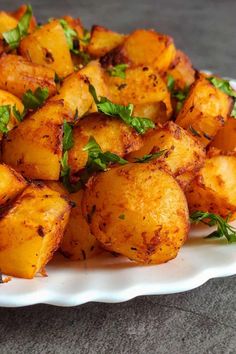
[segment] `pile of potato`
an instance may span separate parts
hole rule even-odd
[[[5,274],[31,279],[38,273],[44,274],[45,266],[58,248],[64,256],[72,260],[84,260],[97,255],[103,249],[121,254],[137,262],[159,264],[175,258],[188,236],[190,224],[189,213],[198,210],[211,212],[224,217],[236,218],[236,124],[234,108],[234,91],[226,92],[210,77],[195,70],[187,56],[176,48],[172,38],[152,30],[139,29],[127,35],[119,34],[100,26],[93,26],[90,32],[84,29],[80,20],[67,16],[60,19],[50,19],[47,24],[37,25],[29,7],[23,5],[14,13],[0,12],[0,132],[1,136],[0,193],[0,271]],[[148,118],[149,126],[142,134],[116,114],[107,114],[102,111],[91,92],[92,86],[95,90],[100,103],[105,98],[111,103],[123,107],[132,104],[132,117]],[[99,156],[117,155],[103,170],[90,171],[89,166],[92,158],[86,146],[95,139],[101,151]],[[16,43],[10,43],[8,37],[12,30],[16,30],[20,40]],[[65,129],[71,129],[72,141],[65,149]],[[27,27],[22,31],[22,24]]]

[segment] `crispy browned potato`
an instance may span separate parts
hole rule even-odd
[[[198,139],[201,141],[204,146],[208,145],[217,133],[219,129],[223,127],[232,108],[232,98],[213,86],[204,76],[200,76],[193,84],[180,112],[177,117],[176,123],[187,130]]]
[[[8,166],[4,164],[0,164],[0,177],[1,175],[0,184],[0,206],[2,206],[7,203],[11,201],[26,188],[27,184],[27,183],[23,177],[18,173]]]
[[[112,66],[122,63],[128,63],[135,66],[149,66],[163,72],[167,70],[174,59],[176,54],[176,50],[173,41],[173,39],[169,36],[155,32],[154,30],[148,30],[140,29],[131,33],[125,40],[122,45],[121,45],[105,55],[102,59],[102,64],[105,66],[113,65]]]
[[[210,145],[210,147],[215,147],[223,151],[236,151],[236,119],[231,117],[229,117],[225,124],[223,128],[220,129],[214,138]]]
[[[218,214],[225,218],[230,214],[232,220],[236,218],[236,155],[226,155],[217,150],[214,149],[209,152],[209,156],[206,160],[204,167],[199,172],[190,185],[190,187],[186,195],[190,211],[191,212],[198,210]]]
[[[187,56],[186,54],[179,50],[176,51],[176,56],[174,61],[171,65],[170,68],[167,73],[173,77],[175,81],[175,86],[173,87],[177,90],[184,90],[185,88],[190,86],[195,80],[195,71],[192,66],[192,64],[190,60]]]
[[[83,151],[84,146],[88,143],[90,136],[93,136],[99,145],[100,145],[103,152],[109,151],[118,155],[123,156],[132,151],[141,147],[142,143],[141,137],[131,128],[117,118],[112,117],[99,113],[93,113],[80,120],[77,127],[73,129],[74,146],[68,151],[68,160],[72,175],[85,167],[88,157],[87,151]]]
[[[60,163],[62,156],[62,142],[64,113],[62,101],[57,101],[53,102],[49,102],[43,107],[27,118],[16,128],[10,132],[3,140],[2,149],[2,161],[10,165],[27,178],[47,180],[58,180],[60,175]]]
[[[122,34],[117,33],[110,30],[104,27],[96,25],[92,27],[91,34],[91,38],[87,48],[88,53],[94,58],[98,58],[104,55],[119,45],[121,45],[125,38],[126,37]]]
[[[55,71],[49,68],[29,62],[19,56],[11,54],[3,54],[0,58],[0,89],[6,90],[20,98],[26,91],[30,89],[34,91],[39,87],[44,88],[48,88],[49,92],[49,97],[56,93],[56,85],[54,80],[55,76]]]
[[[108,172],[101,173],[91,180],[85,193],[83,201],[83,212],[89,222],[91,231],[106,249],[122,254],[137,262],[144,263],[152,263],[157,264],[166,262],[176,257],[180,247],[182,246],[187,236],[189,225],[188,210],[186,200],[183,192],[176,181],[168,174],[152,165],[153,164],[130,164],[120,167],[111,168]]]
[[[73,261],[80,260],[84,260],[93,257],[98,254],[101,250],[100,244],[96,239],[91,233],[88,224],[82,214],[81,206],[81,202],[84,192],[81,190],[75,193],[71,194],[68,193],[60,182],[48,181],[47,183],[48,187],[58,192],[63,195],[66,195],[69,200],[71,201],[73,206],[70,215],[68,223],[66,227],[65,232],[60,245],[60,250],[63,255],[67,258]]]
[[[24,109],[24,107],[22,103],[19,98],[4,90],[1,90],[0,88],[0,106],[10,106],[10,119],[8,125],[7,123],[7,128],[9,131],[13,129],[15,126],[19,124],[19,123],[14,114],[13,109],[14,106],[20,113],[22,113]],[[2,134],[0,131],[0,141],[2,138]]]
[[[143,136],[143,145],[140,150],[130,153],[127,158],[131,161],[135,161],[136,158],[140,158],[146,155],[160,151],[165,151],[161,156],[151,162],[162,168],[175,177],[187,172],[197,172],[203,165],[205,158],[205,152],[203,146],[185,130],[177,125],[173,122],[167,122],[162,128],[153,130]]]
[[[20,54],[28,60],[34,62],[32,63],[43,65],[52,69],[61,77],[65,77],[74,71],[73,64],[70,53],[70,50],[65,36],[64,31],[59,21],[54,20],[44,25],[23,39],[20,44]]]
[[[43,185],[29,185],[21,195],[6,212],[1,215],[0,222],[0,271],[5,274],[25,278],[33,278],[37,272],[44,271],[44,267],[52,257],[59,245],[66,225],[69,217],[70,207],[69,203],[56,192]]]
[[[134,115],[149,118],[156,122],[163,123],[169,119],[172,113],[172,109],[170,97],[170,94],[164,81],[160,76],[157,71],[150,67],[144,66],[145,67],[129,68],[126,69],[126,79],[110,76],[107,72],[105,78],[109,91],[109,96],[113,102],[118,104],[127,105],[130,103],[134,104]]]
[[[9,31],[17,26],[18,22],[14,17],[7,13],[3,11],[0,11],[0,38],[2,38],[2,33],[5,32]]]

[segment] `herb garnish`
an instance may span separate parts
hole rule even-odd
[[[29,110],[33,110],[38,108],[42,106],[42,105],[48,97],[49,96],[49,92],[48,88],[44,88],[38,87],[33,93],[32,90],[27,90],[24,94],[22,98],[22,103],[23,101],[25,111]]]
[[[175,83],[174,77],[170,74],[168,74],[167,77],[167,87],[170,92],[173,92]]]
[[[169,74],[167,76],[167,86],[169,91],[170,91],[172,98],[174,98],[177,100],[176,111],[178,113],[182,107],[183,105],[183,103],[188,95],[189,91],[189,87],[187,86],[183,89],[185,90],[175,90],[174,85],[175,87],[175,80],[173,76]]]
[[[90,136],[88,143],[84,146],[83,151],[89,152],[88,153],[88,158],[86,166],[87,171],[90,173],[98,171],[105,171],[107,170],[110,163],[118,163],[122,165],[126,164],[129,162],[128,161],[109,151],[103,152],[99,144],[98,144],[93,136]]]
[[[95,101],[98,111],[110,116],[118,117],[122,119],[127,125],[133,128],[140,134],[144,134],[148,129],[155,128],[155,125],[153,121],[147,118],[136,117],[132,116],[133,111],[134,107],[133,104],[128,104],[128,106],[125,106],[117,104],[112,103],[110,100],[105,97],[100,97],[100,100],[98,99],[95,88],[90,83],[89,88],[89,90]]]
[[[72,127],[68,122],[64,121],[63,126],[63,155],[61,161],[61,175],[63,184],[70,192],[74,191],[70,182],[70,167],[68,163],[68,150],[69,150],[73,147],[74,143],[73,138],[73,131]]]
[[[3,133],[7,133],[8,131],[7,125],[8,125],[10,119],[10,115],[11,109],[10,105],[4,105],[0,106],[0,132]]]
[[[83,33],[83,37],[78,39],[80,40],[79,41],[85,44],[89,44],[91,36],[90,32],[86,29],[84,29]]]
[[[166,150],[161,150],[157,152],[148,154],[143,156],[144,157],[139,158],[135,158],[136,161],[135,162],[139,163],[143,163],[148,162],[154,159],[161,157],[167,150],[165,149]]]
[[[107,71],[110,75],[111,76],[115,77],[119,77],[123,79],[127,78],[126,77],[126,69],[128,68],[128,64],[118,64],[118,65],[111,67],[108,68]]]
[[[5,41],[9,46],[12,49],[16,49],[19,45],[22,38],[27,35],[32,15],[32,7],[28,4],[26,11],[22,17],[20,19],[16,27],[13,29],[9,31],[2,33],[2,35]]]
[[[220,238],[225,237],[229,243],[231,243],[236,242],[236,228],[235,228],[229,224],[228,223],[230,215],[227,217],[225,219],[218,215],[217,214],[200,211],[196,211],[190,215],[190,221],[193,223],[197,223],[201,222],[209,226],[215,226],[218,228],[217,229],[208,235],[207,238]],[[207,220],[205,219],[209,219],[209,221]]]

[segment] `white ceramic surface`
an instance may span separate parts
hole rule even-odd
[[[69,262],[61,256],[56,257],[47,267],[48,277],[37,277],[32,280],[17,279],[13,278],[10,282],[0,285],[0,306],[12,307],[23,306],[39,303],[44,303],[62,306],[76,306],[90,301],[111,302],[119,302],[128,300],[138,295],[167,294],[181,292],[196,288],[212,278],[236,274],[236,244],[229,244],[223,239],[214,240],[204,239],[204,235],[208,234],[211,230],[205,226],[193,228],[188,241],[181,250],[177,258],[165,264],[156,266],[139,266],[122,257],[115,257],[106,253],[94,259],[82,262]],[[236,81],[231,82],[236,89]]]

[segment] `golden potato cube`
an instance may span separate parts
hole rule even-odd
[[[127,105],[130,103],[134,104],[134,110],[133,115],[149,118],[158,123],[163,123],[169,119],[172,113],[172,110],[170,94],[165,83],[156,70],[154,70],[150,67],[144,66],[145,67],[129,68],[126,69],[126,75],[125,79],[111,76],[107,73],[105,77],[105,80],[109,90],[109,96],[112,102],[123,105]]]
[[[69,200],[74,204],[71,211],[68,223],[66,227],[65,232],[60,245],[60,250],[63,255],[67,258],[73,261],[81,260],[85,260],[94,256],[101,252],[101,248],[99,243],[96,239],[91,233],[88,224],[82,214],[81,203],[83,197],[84,191],[82,190],[72,194],[68,193],[60,182],[48,181],[47,186],[63,195],[66,195]]]
[[[8,166],[4,164],[0,164],[0,177],[1,175],[0,184],[0,205],[1,207],[5,204],[10,202],[11,201],[25,189],[27,185],[27,183],[23,177],[18,173]]]
[[[40,184],[32,185],[28,186],[19,198],[14,203],[11,208],[1,215],[0,224],[0,270],[3,274],[24,278],[33,278],[38,272],[43,271],[45,266],[52,257],[59,245],[66,225],[69,217],[70,209],[69,203],[56,192],[51,190],[47,187]]]
[[[80,120],[77,126],[73,130],[73,135],[74,145],[68,152],[68,162],[71,169],[71,173],[74,174],[85,167],[88,157],[88,152],[83,150],[84,146],[88,143],[90,136],[93,136],[99,145],[100,145],[103,152],[109,151],[118,155],[123,156],[132,151],[141,147],[142,143],[141,137],[136,132],[136,131],[117,118],[104,115],[100,113],[93,113]]]
[[[186,54],[179,50],[176,51],[176,56],[174,61],[167,72],[167,74],[171,75],[174,78],[175,82],[174,88],[177,90],[183,90],[187,87],[189,87],[195,80],[195,71],[189,58],[188,58]]]
[[[13,130],[3,139],[2,150],[2,161],[11,166],[21,173],[24,177],[34,179],[57,180],[59,179],[62,154],[63,119],[64,121],[63,102],[61,101],[57,101],[53,102],[49,102],[37,111],[24,120],[18,127]]]
[[[2,38],[2,33],[5,32],[9,31],[17,26],[18,22],[16,19],[7,13],[3,11],[0,11],[0,38]]]
[[[95,58],[98,58],[104,55],[119,45],[124,41],[125,37],[123,34],[120,34],[112,31],[104,27],[96,25],[92,27],[90,41],[88,45],[87,50],[90,55]]]
[[[102,63],[104,66],[115,65],[122,63],[129,63],[135,66],[149,66],[162,72],[166,72],[175,58],[176,52],[173,40],[170,36],[158,33],[153,30],[138,29],[130,34],[124,41],[123,44],[116,48],[112,51],[108,53],[102,59]]]
[[[232,156],[223,154],[218,151],[213,149],[209,154],[209,156],[206,160],[205,164],[191,183],[186,195],[190,211],[193,212],[198,210],[218,214],[225,218],[230,214],[232,220],[236,218],[236,158],[233,154]]]
[[[229,117],[225,124],[218,132],[214,138],[210,145],[210,147],[214,147],[226,152],[235,151],[236,151],[236,119],[231,117]]]
[[[156,159],[152,160],[152,163],[162,168],[175,177],[191,171],[196,172],[203,166],[205,159],[205,151],[202,145],[190,134],[182,128],[178,126],[173,122],[167,122],[162,128],[151,131],[143,136],[143,145],[140,150],[131,153],[126,157],[131,161],[135,161],[135,158],[141,158],[142,156],[164,150],[165,151],[161,156]]]
[[[50,68],[57,72],[60,77],[65,77],[74,71],[73,63],[71,58],[70,51],[63,29],[59,21],[55,20],[49,23],[44,25],[36,30],[32,33],[23,39],[20,44],[20,54],[28,60],[33,62],[33,63],[42,65]]]
[[[188,131],[198,139],[201,141],[204,146],[208,145],[217,133],[219,129],[223,127],[232,108],[232,103],[233,101],[231,97],[227,95],[219,89],[213,86],[204,76],[200,76],[191,87],[190,91],[184,103],[182,108],[178,114],[176,121],[176,123]]]
[[[139,263],[149,263],[158,264],[166,262],[176,257],[180,248],[186,240],[189,228],[189,219],[187,203],[183,192],[177,182],[170,175],[151,164],[129,164],[122,166],[111,168],[108,172],[102,173],[91,179],[85,192],[83,200],[83,213],[89,223],[92,234],[99,240],[104,248],[122,254]]]
[[[30,89],[34,91],[39,87],[44,88],[48,88],[49,92],[49,97],[56,93],[56,85],[54,80],[55,76],[55,71],[49,68],[26,61],[25,59],[19,56],[11,54],[3,54],[0,58],[0,89],[6,90],[20,98],[21,98],[26,91]]]

